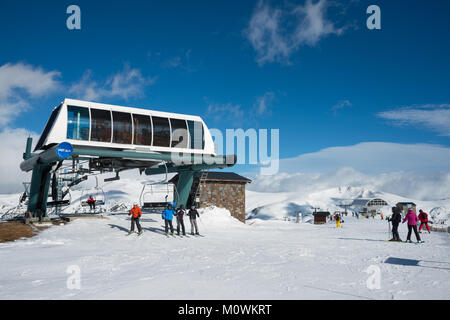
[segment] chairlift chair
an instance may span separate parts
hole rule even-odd
[[[58,208],[67,207],[71,204],[72,197],[70,191],[69,192],[68,190],[67,195],[69,195],[68,199],[64,199],[57,201],[51,201],[47,202],[47,208],[53,208],[60,207]]]
[[[167,164],[163,163],[166,169],[165,175],[165,179],[161,181],[154,182],[148,183],[149,182],[143,184],[143,187],[140,195],[139,202],[142,211],[149,213],[160,213],[167,207],[168,201],[169,196],[172,191],[173,195],[173,201],[178,201],[178,193],[175,185],[168,182],[168,175]],[[155,201],[158,195],[164,195],[164,201]],[[157,188],[156,186],[160,186],[163,185],[167,186],[162,190]],[[169,188],[171,184],[174,188]]]
[[[167,182],[155,182],[151,183],[144,183],[140,196],[139,203],[141,208],[144,212],[153,213],[159,213],[166,208],[168,203],[172,201],[169,200],[170,193],[173,193],[174,197],[172,202],[178,200],[177,191],[175,185],[172,184],[173,187],[171,187],[171,183]],[[165,186],[165,188],[158,188],[158,186]],[[163,197],[164,195],[164,201],[161,201]]]
[[[101,187],[99,187],[98,180],[97,176],[94,176],[96,180],[96,186],[93,188],[87,189],[83,189],[82,192],[80,199],[81,205],[85,212],[91,209],[88,209],[90,206],[88,202],[89,197],[92,196],[95,201],[95,208],[99,208],[100,209],[104,206],[106,202],[106,198],[105,193]],[[94,209],[94,213],[95,211],[97,209]]]

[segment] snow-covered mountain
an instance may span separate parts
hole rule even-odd
[[[407,198],[397,195],[380,191],[371,190],[364,187],[351,187],[344,186],[301,194],[297,192],[283,193],[270,193],[247,191],[247,207],[246,205],[247,218],[272,219],[283,220],[296,217],[298,211],[301,211],[304,217],[310,215],[314,212],[314,208],[331,212],[344,210],[338,205],[351,202],[350,200],[361,198],[362,199],[380,198],[386,201],[389,205],[381,210],[385,215],[390,215],[392,206],[399,202],[412,202],[416,203],[418,207],[430,213],[431,219],[437,223],[449,224],[450,220],[449,200],[425,201]]]

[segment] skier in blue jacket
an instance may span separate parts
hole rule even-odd
[[[173,216],[175,215],[174,208],[175,204],[176,206],[176,202],[172,203],[168,203],[168,205],[166,209],[162,212],[162,218],[165,222],[165,232],[167,236],[168,234],[168,230],[170,226],[171,234],[172,235],[174,235],[174,230],[172,222],[173,218]]]

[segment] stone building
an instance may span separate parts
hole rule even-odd
[[[193,204],[201,208],[203,207],[214,206],[228,209],[232,215],[245,224],[245,192],[246,184],[251,182],[251,180],[232,172],[199,172],[195,175],[187,206],[189,207]],[[178,180],[178,175],[177,175],[169,181],[176,184]]]

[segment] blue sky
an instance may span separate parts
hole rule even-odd
[[[22,128],[40,133],[53,107],[66,97],[176,112],[201,115],[211,128],[280,128],[280,158],[292,158],[302,154],[318,152],[324,148],[355,145],[362,142],[380,142],[406,144],[438,144],[449,148],[450,76],[450,3],[446,1],[302,1],[75,1],[3,1],[0,5],[0,91],[0,130]],[[382,30],[367,30],[366,25],[366,7],[376,3],[381,9]],[[66,7],[76,3],[81,9],[81,30],[67,30],[66,25]],[[11,84],[8,79],[20,72],[37,76],[27,85]],[[323,27],[319,31],[308,28],[316,23]],[[44,79],[40,88],[34,88],[40,77]]]

